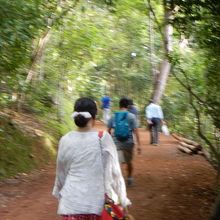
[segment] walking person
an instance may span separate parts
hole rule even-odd
[[[163,119],[164,119],[163,111],[159,105],[154,103],[153,100],[150,100],[150,104],[146,107],[146,112],[145,110],[148,125],[150,130],[150,144],[156,145],[156,147],[159,143],[159,133],[161,125],[161,123],[164,123]]]
[[[88,98],[80,98],[75,103],[72,117],[77,127],[76,131],[71,131],[62,137],[59,143],[55,183],[53,190],[53,195],[57,198],[59,203],[58,208],[58,214],[62,216],[64,220],[98,220],[103,209],[106,194],[117,203],[120,202],[123,207],[130,205],[130,201],[127,197],[125,183],[121,173],[120,165],[118,161],[116,147],[111,137],[108,132],[103,132],[102,137],[99,136],[99,132],[94,129],[95,120],[97,112],[97,107],[95,102]]]
[[[111,98],[109,96],[105,95],[106,96],[103,96],[101,100],[102,104],[103,116],[103,121],[106,125],[107,124],[109,119],[110,119],[111,115],[111,108],[110,110],[111,106]]]
[[[108,123],[108,130],[111,135],[112,128],[113,130],[114,128],[113,137],[114,141],[117,147],[117,150],[121,151],[123,154],[124,159],[127,166],[127,183],[130,187],[133,183],[133,165],[132,163],[134,151],[134,140],[133,136],[135,136],[137,143],[137,147],[138,153],[141,153],[141,148],[139,136],[138,131],[137,121],[135,115],[129,112],[128,113],[129,99],[127,98],[121,98],[119,102],[119,106],[120,110],[114,114]]]
[[[128,110],[130,113],[134,114],[137,120],[137,124],[139,128],[140,127],[139,112],[137,106],[136,108],[136,104],[135,106],[132,99],[129,99],[129,103]]]

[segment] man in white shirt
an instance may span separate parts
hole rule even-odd
[[[150,137],[151,139],[150,144],[157,145],[158,145],[159,138],[159,134],[161,123],[162,121],[164,124],[163,119],[164,119],[163,112],[160,106],[152,102],[154,101],[150,100],[150,104],[147,106],[145,111],[148,125],[149,125],[150,133],[151,134]]]

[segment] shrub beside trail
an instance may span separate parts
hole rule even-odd
[[[19,173],[25,173],[35,168],[39,168],[47,164],[54,159],[57,150],[53,147],[56,146],[56,140],[49,134],[47,132],[46,126],[42,125],[39,121],[35,119],[33,115],[21,114],[13,112],[6,113],[2,112],[0,115],[0,179],[11,177]]]

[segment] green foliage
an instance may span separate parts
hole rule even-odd
[[[45,111],[53,111],[54,104],[53,101],[59,99],[60,93],[64,94],[69,93],[68,89],[72,88],[72,96],[91,96],[99,101],[106,89],[114,96],[122,96],[126,94],[133,97],[138,96],[138,100],[139,105],[143,105],[145,98],[151,96],[148,90],[151,79],[149,68],[149,64],[146,60],[147,53],[146,46],[148,42],[148,38],[146,30],[146,11],[144,3],[139,0],[132,2],[127,0],[122,2],[108,2],[107,5],[114,6],[117,12],[113,14],[104,5],[84,2],[79,3],[75,11],[67,9],[72,5],[68,3],[58,8],[54,1],[50,1],[46,6],[44,1],[31,1],[27,3],[22,1],[18,4],[13,3],[14,9],[12,11],[8,10],[12,14],[10,20],[17,29],[21,27],[21,32],[25,37],[28,30],[28,40],[22,42],[22,38],[18,38],[24,45],[22,46],[23,50],[19,47],[13,46],[18,52],[18,56],[19,60],[15,60],[8,55],[8,62],[15,62],[16,66],[11,65],[11,63],[4,63],[7,67],[11,68],[11,76],[3,76],[1,88],[4,88],[5,95],[1,96],[2,104],[13,101],[11,97],[14,92],[19,102],[21,93],[25,93],[25,101],[30,111],[38,113]],[[36,38],[45,29],[46,19],[50,19],[60,16],[63,18],[54,25],[51,38],[43,57],[43,63],[34,71],[42,73],[35,73],[34,83],[29,85],[24,82],[27,74],[25,68],[29,68],[30,59],[33,46],[37,44]],[[22,5],[23,9],[28,8],[28,15],[25,11],[23,17],[13,12]],[[28,18],[24,16],[29,16],[28,22],[36,22],[31,25],[32,29],[23,21]],[[136,95],[140,89],[143,90],[142,97]],[[13,34],[13,30],[8,24],[3,22]],[[68,10],[70,13],[63,13],[63,10]],[[9,37],[5,36],[5,39],[11,42]],[[131,56],[132,53],[137,53],[136,57]],[[139,83],[146,79],[146,84]],[[5,46],[5,50],[11,50]],[[13,23],[17,21],[19,25]],[[6,52],[2,52],[6,57]]]
[[[219,151],[220,141],[219,137],[220,119],[219,111],[220,109],[220,103],[219,99],[220,95],[219,88],[220,84],[219,58],[220,60],[220,27],[220,18],[219,14],[220,10],[220,2],[216,0],[214,1],[191,1],[186,3],[186,1],[177,1],[173,0],[172,4],[178,7],[178,13],[176,13],[174,18],[173,23],[177,30],[189,38],[189,41],[187,57],[180,57],[172,60],[180,60],[175,63],[175,74],[181,84],[184,85],[185,91],[184,93],[188,93],[189,97],[189,102],[192,108],[192,110],[187,113],[194,112],[196,128],[197,132],[216,159],[219,161]]]
[[[208,111],[214,118],[215,124],[219,127],[219,122],[220,118],[213,112],[218,112],[220,104],[218,96],[220,96],[219,89],[219,79],[220,77],[219,64],[218,60],[220,59],[220,2],[217,0],[212,1],[191,1],[186,3],[185,1],[173,1],[173,3],[179,6],[179,10],[174,20],[174,24],[178,30],[190,37],[192,47],[198,47],[204,50],[204,57],[207,58],[206,65],[206,75],[204,81],[206,86],[199,86],[203,88],[207,99],[209,104],[213,107],[214,111]],[[197,59],[201,59],[200,57]]]
[[[207,70],[206,77],[207,101],[208,105],[212,107],[207,109],[207,113],[213,118],[214,124],[217,128],[220,128],[220,114],[219,116],[220,108],[220,89],[219,91],[220,85],[220,65],[218,57],[214,57],[210,59],[209,59],[207,63]]]
[[[24,82],[27,74],[27,70],[31,62],[35,44],[37,44],[38,39],[42,32],[46,28],[47,22],[46,22],[52,15],[52,11],[54,11],[56,7],[56,1],[34,0],[27,1],[23,0],[15,1],[6,1],[0,0],[0,58],[0,91],[3,93],[0,96],[0,105],[11,102],[11,96],[15,93],[19,93],[26,90],[26,87]]]
[[[0,0],[0,57],[0,105],[12,108],[19,106],[35,115],[45,122],[48,133],[58,139],[61,135],[72,129],[74,125],[70,117],[74,101],[81,96],[89,96],[96,100],[98,104],[102,95],[107,92],[113,100],[113,109],[118,108],[118,101],[121,96],[128,96],[133,99],[142,113],[152,93],[153,85],[150,61],[150,47],[152,43],[154,47],[153,62],[158,66],[164,55],[162,37],[158,28],[162,29],[164,21],[164,14],[162,1],[151,1],[151,6],[154,11],[155,18],[151,12],[152,30],[154,42],[149,42],[149,24],[150,6],[147,1],[137,0],[132,0],[56,1],[52,0],[6,1]],[[220,8],[219,1],[193,1],[171,0],[168,5],[176,10],[173,16],[174,36],[174,50],[170,56],[173,67],[173,74],[170,78],[163,101],[163,106],[166,118],[172,130],[197,139],[198,119],[193,105],[200,111],[202,123],[201,129],[211,142],[216,142],[214,130],[220,128],[220,89],[220,68],[219,64],[220,54]],[[5,143],[4,134],[1,139],[4,147],[4,154],[10,152],[22,153],[25,161],[23,165],[24,169],[29,169],[27,165],[30,160],[27,155],[31,152],[32,148],[21,149],[24,144],[30,146],[33,140],[20,133],[8,136],[11,141]],[[39,39],[46,35],[50,28],[49,39],[44,50],[36,57],[34,55],[38,49]],[[179,46],[179,40],[180,36],[188,39],[189,43],[185,49],[181,50]],[[30,83],[25,82],[28,71],[34,63],[33,76]],[[9,159],[3,159],[4,166],[6,166]],[[7,169],[7,173],[15,173]],[[17,143],[14,147],[12,141]],[[190,97],[190,91],[194,95]]]
[[[51,6],[51,2],[45,7],[44,1],[38,0],[24,1],[26,0],[14,1],[8,1],[0,0],[0,27],[1,31],[0,38],[1,38],[0,45],[0,54],[1,58],[0,63],[0,72],[3,73],[8,74],[21,67],[28,64],[32,50],[33,39],[39,36],[40,31],[46,24],[44,19],[49,16],[47,8]]]
[[[46,84],[50,84],[50,90],[53,85],[57,86],[56,80],[62,85],[64,93],[71,93],[67,88],[72,88],[72,96],[89,96],[99,100],[106,90],[110,93],[112,97],[128,95],[132,97],[138,97],[137,102],[141,105],[145,104],[146,97],[150,97],[149,87],[151,80],[148,61],[146,62],[147,51],[145,46],[148,41],[145,24],[146,15],[137,8],[132,7],[127,0],[128,7],[124,7],[117,5],[118,9],[116,15],[112,15],[109,11],[103,8],[100,15],[100,8],[90,4],[83,3],[78,5],[78,9],[83,8],[85,10],[77,10],[74,17],[70,14],[63,19],[62,29],[58,28],[54,30],[53,35],[46,51],[44,68]],[[123,14],[130,13],[130,17],[125,18]],[[143,90],[142,96],[136,94]],[[137,53],[136,57],[131,56],[132,53]],[[146,82],[143,85],[143,80]]]

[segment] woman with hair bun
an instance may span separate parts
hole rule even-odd
[[[126,189],[124,180],[122,176],[117,154],[116,147],[109,133],[104,131],[100,137],[100,133],[94,129],[95,120],[97,112],[97,107],[95,102],[89,98],[79,98],[75,103],[72,117],[77,127],[77,130],[69,132],[60,139],[57,158],[56,178],[53,190],[53,195],[59,200],[58,211],[59,215],[63,216],[63,220],[99,220],[105,201],[105,194],[106,194],[117,203],[119,203],[124,207],[125,207],[131,204],[126,194]]]

